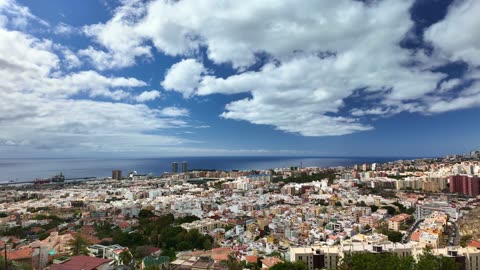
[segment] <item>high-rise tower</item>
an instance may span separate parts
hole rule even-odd
[[[183,173],[187,173],[188,171],[188,163],[184,161],[182,163],[182,171]]]
[[[176,162],[172,162],[172,173],[178,173],[178,163]]]

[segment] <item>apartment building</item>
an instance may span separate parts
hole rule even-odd
[[[400,230],[402,225],[406,224],[406,222],[410,217],[410,215],[402,213],[402,214],[397,215],[389,219],[388,220],[388,228],[389,230],[398,231]]]

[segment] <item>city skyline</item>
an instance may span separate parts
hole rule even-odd
[[[472,0],[408,1],[227,1],[223,2],[186,0],[178,1],[48,1],[2,0],[0,4],[0,80],[0,154],[5,157],[108,157],[126,154],[130,156],[256,156],[260,155],[305,156],[347,156],[434,157],[479,150],[477,118],[480,113],[480,49],[479,20],[480,2]]]

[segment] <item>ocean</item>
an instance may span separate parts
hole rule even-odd
[[[295,166],[313,166],[320,167],[351,166],[355,164],[372,163],[381,163],[403,159],[412,159],[414,158],[384,157],[310,157],[246,156],[220,156],[214,157],[210,156],[208,157],[173,157],[118,159],[80,158],[63,158],[59,159],[55,158],[17,159],[0,159],[0,182],[15,181],[26,181],[33,180],[37,178],[48,178],[53,176],[62,172],[66,178],[89,177],[97,177],[102,178],[111,176],[111,170],[122,170],[122,174],[125,175],[132,171],[143,174],[152,173],[156,175],[171,171],[171,162],[179,162],[179,170],[181,170],[181,162],[188,162],[188,169],[244,170],[258,170],[274,168],[281,168]]]

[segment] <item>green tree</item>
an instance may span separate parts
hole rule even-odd
[[[87,251],[88,242],[84,238],[79,235],[76,235],[69,243],[69,245],[71,253],[72,256],[81,255],[88,255],[88,249]]]
[[[284,259],[283,258],[282,254],[278,251],[273,251],[270,255],[271,257],[275,257],[280,259]]]
[[[248,263],[246,264],[246,268],[247,268],[251,270],[260,270],[261,266],[260,266],[256,263]]]
[[[194,221],[199,220],[199,218],[195,216],[191,216],[189,215],[181,218],[179,218],[174,222],[177,224],[190,223]]]
[[[156,246],[159,241],[159,238],[157,230],[152,230],[151,234],[150,232],[150,236],[149,238],[150,242]]]
[[[462,247],[466,247],[468,243],[472,238],[472,235],[465,235],[461,237],[460,240],[460,244]]]
[[[378,253],[380,254],[364,252],[366,253],[347,253],[340,262],[338,269],[341,270],[366,270],[364,269],[373,270],[457,270],[458,266],[453,258],[433,255],[429,249],[427,249],[419,256],[417,261],[411,256],[401,257],[391,253]]]
[[[139,214],[139,218],[150,218],[155,216],[151,210],[145,209],[141,209],[143,210],[140,210]]]
[[[243,270],[244,266],[242,263],[237,260],[233,254],[229,254],[227,260],[221,261],[221,264],[227,268],[229,270]]]
[[[171,249],[165,249],[161,254],[161,256],[168,256],[170,259],[170,261],[174,261],[176,258],[176,253],[174,249],[170,248]]]
[[[366,270],[364,269],[373,270],[413,270],[415,263],[413,257],[400,257],[394,254],[386,253],[377,254],[369,253],[347,253],[343,258],[340,263],[339,268],[341,270]]]
[[[209,250],[212,249],[212,242],[209,238],[205,238],[205,240],[203,242],[203,247],[205,250]]]
[[[288,262],[278,263],[268,269],[272,270],[308,270],[308,266],[302,261],[297,261],[295,262]]]
[[[5,260],[3,256],[0,256],[0,270],[5,270]],[[6,267],[11,268],[12,266],[12,262],[10,261],[8,261],[8,266]]]
[[[402,240],[403,236],[404,235],[400,232],[394,231],[387,231],[386,234],[389,240],[389,241],[394,242],[400,242]]]
[[[132,255],[129,251],[128,249],[124,249],[119,255],[119,260],[120,264],[126,265],[130,265],[133,260],[133,256]]]
[[[363,201],[359,201],[361,202],[357,202],[356,205],[356,206],[360,206],[363,207],[367,206],[365,202]]]
[[[383,206],[380,208],[385,209],[386,209],[388,214],[390,215],[394,215],[396,212],[395,208],[391,206]]]
[[[425,248],[423,253],[419,256],[417,264],[415,270],[455,270],[459,269],[459,267],[453,258],[441,256],[436,256],[431,253],[431,249],[427,248]]]

